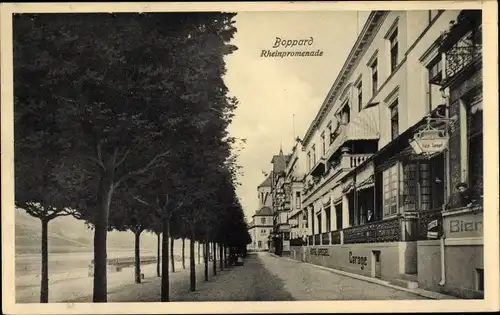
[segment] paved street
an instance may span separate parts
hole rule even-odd
[[[421,296],[340,275],[306,264],[272,256],[268,253],[259,253],[251,254],[246,258],[244,266],[235,266],[223,271],[218,270],[218,275],[214,277],[210,268],[210,280],[205,282],[203,276],[203,265],[197,265],[197,292],[189,292],[189,270],[182,270],[171,275],[171,301],[272,301],[305,300],[403,300],[426,299]],[[113,288],[108,295],[108,302],[160,302],[160,279],[151,275],[141,284],[130,283],[119,288]],[[73,302],[91,302],[91,296],[70,301]]]
[[[222,275],[212,282],[202,285],[198,292],[178,296],[180,300],[193,301],[272,301],[295,300],[379,300],[392,299],[396,300],[421,299],[426,299],[417,295],[375,284],[343,276],[302,263],[272,256],[268,253],[250,254],[243,267],[235,267],[230,271]]]

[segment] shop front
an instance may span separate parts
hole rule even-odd
[[[457,296],[463,298],[484,298],[484,292],[483,207],[483,125],[482,58],[482,42],[481,11],[462,11],[446,33],[440,46],[440,50],[446,61],[443,79],[440,83],[442,90],[447,91],[449,98],[449,119],[453,122],[449,138],[449,157],[447,163],[449,170],[446,189],[448,198],[440,219],[442,227],[438,232],[441,239],[418,242],[419,260],[419,285],[424,288]]]

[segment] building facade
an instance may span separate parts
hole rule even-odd
[[[252,217],[252,220],[249,224],[249,233],[252,240],[251,244],[247,244],[247,249],[253,251],[268,251],[270,247],[269,237],[270,237],[273,227],[273,218],[271,189],[272,179],[272,174],[269,174],[257,188],[259,204],[259,208]]]
[[[260,209],[252,216],[252,220],[249,225],[249,231],[252,241],[251,243],[246,246],[249,251],[268,251],[270,246],[269,241],[269,235],[271,234],[273,227],[273,216],[271,208],[265,206]]]
[[[307,218],[307,248],[305,258],[309,262],[391,281],[408,287],[418,286],[463,297],[477,297],[483,295],[482,210],[482,134],[481,11],[422,10],[418,11],[376,11],[371,13],[331,89],[302,141],[306,168],[301,201],[303,218]]]

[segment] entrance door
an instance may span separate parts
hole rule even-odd
[[[372,251],[372,273],[372,277],[379,278],[381,278],[381,252],[379,251]]]

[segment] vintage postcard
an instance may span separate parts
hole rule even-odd
[[[7,314],[76,314],[384,312],[490,311],[499,309],[498,110],[497,3],[493,1],[355,2],[326,3],[244,2],[194,3],[103,3],[1,4],[2,310]]]

